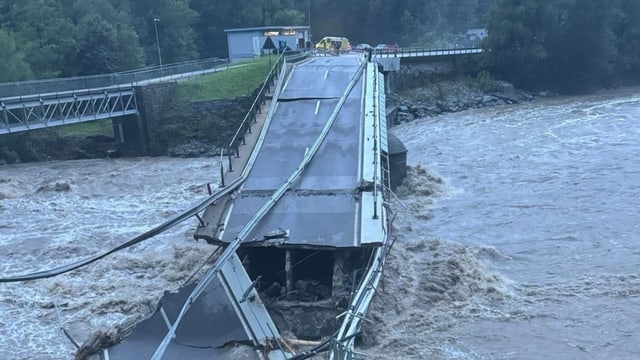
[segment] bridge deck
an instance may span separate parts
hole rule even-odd
[[[250,340],[244,330],[243,325],[237,317],[220,281],[216,279],[207,288],[203,294],[194,304],[191,310],[181,324],[180,332],[176,333],[176,339],[168,346],[164,355],[164,359],[183,359],[198,360],[226,358],[237,358],[238,354],[234,354],[234,350],[224,347],[228,342],[246,342]],[[137,325],[123,342],[109,349],[107,358],[116,359],[151,359],[158,346],[166,334],[168,325],[166,321],[174,321],[195,285],[195,283],[184,288],[177,294],[167,294],[162,298],[161,311],[156,311],[153,316]],[[247,360],[260,359],[255,352],[248,351],[241,355]]]
[[[362,130],[363,126],[362,101],[363,81],[361,77],[341,109],[329,134],[303,176],[255,229],[244,243],[254,245],[276,242],[283,245],[313,247],[356,247],[362,245],[358,234],[359,212],[359,199],[357,188],[361,178]],[[233,241],[242,227],[297,167],[304,156],[306,149],[313,144],[359,66],[358,58],[353,56],[315,58],[306,63],[298,65],[285,85],[260,152],[245,184],[231,211],[221,242],[226,243]],[[288,231],[289,238],[271,238],[270,234],[280,229]]]

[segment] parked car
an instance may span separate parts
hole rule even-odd
[[[396,44],[379,44],[374,48],[376,52],[383,53],[393,53],[399,51],[399,46]]]
[[[372,48],[371,45],[365,43],[361,43],[361,44],[356,45],[355,50],[360,52],[365,51]]]

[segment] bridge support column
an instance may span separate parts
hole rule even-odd
[[[347,260],[350,254],[350,250],[346,250],[342,251],[334,251],[334,258],[332,284],[332,290],[331,294],[333,299],[339,302],[341,299],[349,296],[348,287],[347,289],[351,275],[346,268],[348,267]]]
[[[390,94],[394,86],[395,81],[394,80],[394,72],[383,72],[384,76],[385,94]]]
[[[125,116],[112,119],[113,130],[115,138],[119,143],[124,144],[134,153],[149,154],[149,141],[147,127],[143,117],[137,114],[131,115]]]
[[[161,153],[155,145],[161,141],[155,137],[156,131],[162,124],[163,118],[167,102],[173,95],[177,87],[177,82],[170,82],[168,83],[151,84],[140,86],[135,86],[136,101],[139,114],[139,118],[137,122],[137,128],[139,132],[139,140],[147,155],[157,155]]]

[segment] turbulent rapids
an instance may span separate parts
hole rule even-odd
[[[396,193],[394,231],[396,237],[372,311],[362,338],[361,346],[372,359],[385,359],[402,354],[404,358],[465,359],[542,358],[635,358],[639,352],[640,285],[638,235],[640,167],[639,161],[640,101],[635,88],[583,97],[538,100],[522,105],[476,110],[419,120],[391,129],[409,149],[409,180]],[[219,181],[216,159],[142,158],[60,162],[3,166],[0,171],[0,249],[2,274],[23,273],[36,267],[42,270],[79,259],[120,243],[190,205],[194,196],[206,196],[206,183]],[[189,279],[213,252],[213,246],[192,239],[196,221],[82,270],[51,279],[0,286],[0,331],[0,359],[63,359],[74,350],[59,329],[62,325],[80,343],[98,329],[106,330],[148,314],[166,290]]]

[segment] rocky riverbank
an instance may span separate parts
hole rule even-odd
[[[0,165],[27,162],[32,162],[58,160],[67,160],[101,158],[112,156],[124,156],[133,154],[118,143],[114,137],[103,135],[77,136],[61,136],[54,131],[31,134],[27,132],[7,135],[0,139]]]
[[[68,137],[62,136],[55,133],[44,135],[40,134],[36,136],[24,135],[18,141],[14,141],[4,144],[0,143],[0,165],[27,162],[63,160],[91,159],[126,156],[140,156],[139,150],[120,143],[112,136],[96,135],[81,137],[76,136]],[[168,147],[165,153],[154,154],[160,156],[164,155],[174,157],[207,157],[218,156],[220,152],[219,148],[212,142],[199,139],[189,139],[184,142]]]
[[[502,81],[487,80],[480,82],[476,80],[461,79],[459,80],[445,80],[426,85],[413,89],[390,93],[387,97],[387,110],[388,118],[393,125],[411,121],[418,118],[433,117],[441,114],[485,107],[514,104],[532,100],[536,97],[553,95],[547,92],[533,93],[517,89],[509,83]]]

